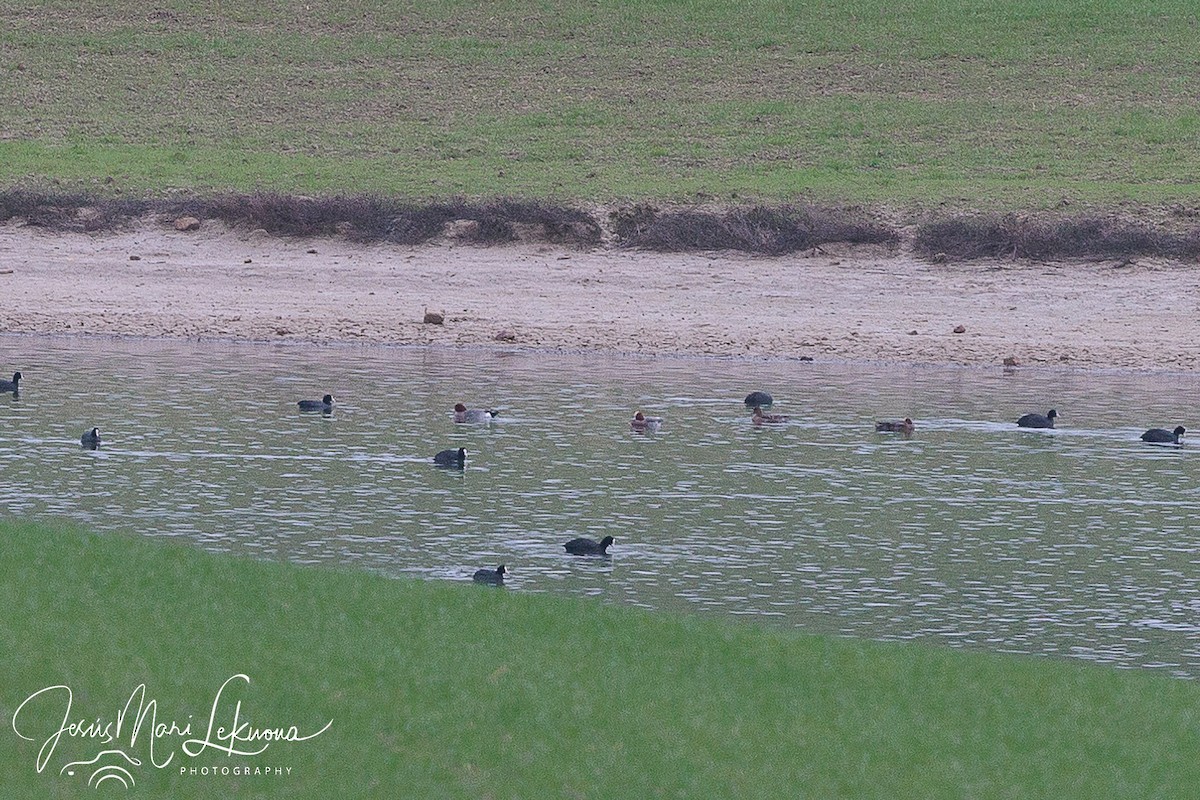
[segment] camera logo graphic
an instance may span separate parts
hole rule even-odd
[[[132,773],[121,764],[115,756],[119,756],[131,765],[136,767],[141,765],[141,761],[128,755],[122,751],[114,749],[102,751],[91,760],[71,762],[63,766],[59,773],[73,776],[78,772],[90,772],[87,782],[88,787],[98,787],[107,780],[115,780],[127,789],[135,784]],[[118,761],[118,763],[100,764],[107,756],[114,756],[110,761]]]

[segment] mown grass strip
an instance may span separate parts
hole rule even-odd
[[[11,729],[12,712],[25,697],[48,684],[71,684],[80,718],[111,717],[141,682],[159,702],[160,715],[206,714],[217,686],[235,672],[249,674],[242,717],[256,724],[289,722],[311,731],[331,719],[332,729],[310,742],[274,745],[264,756],[239,761],[290,765],[291,777],[268,780],[180,777],[175,770],[140,770],[141,796],[542,797],[857,797],[1182,797],[1200,783],[1199,695],[1191,683],[1058,661],[796,635],[751,625],[662,615],[590,602],[463,585],[391,580],[357,572],[297,567],[208,554],[183,546],[56,527],[0,524],[0,592],[8,601],[0,630],[4,666],[2,770],[12,796],[73,796],[91,790],[33,769],[39,743],[17,740]],[[235,764],[239,759],[201,757],[190,764]],[[62,743],[61,758],[82,742]]]
[[[469,2],[345,3],[296,10],[261,0],[213,11],[173,0],[149,8],[129,0],[85,4],[55,2],[0,7],[0,108],[0,185],[50,178],[82,186],[112,178],[111,191],[263,191],[336,194],[352,191],[418,198],[521,196],[555,201],[636,202],[720,201],[871,203],[923,207],[1043,208],[1065,200],[1091,204],[1196,202],[1200,184],[1200,117],[1193,104],[1200,87],[1194,66],[1195,8],[1183,0],[1149,0],[1143,3],[1030,0],[1000,4],[875,0],[846,3],[704,0],[693,2]]]

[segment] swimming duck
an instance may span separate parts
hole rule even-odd
[[[477,570],[473,576],[473,582],[498,586],[504,584],[504,576],[507,571],[505,565],[502,564],[494,570],[482,569]]]
[[[1017,420],[1016,424],[1021,427],[1032,428],[1054,428],[1054,422],[1057,416],[1056,409],[1050,409],[1046,415],[1042,415],[1034,413],[1029,413],[1022,416]]]
[[[1140,436],[1141,440],[1145,442],[1156,443],[1164,443],[1181,444],[1180,440],[1187,430],[1182,426],[1177,426],[1173,431],[1169,431],[1159,428],[1153,428],[1148,430]]]
[[[436,465],[440,467],[463,469],[465,465],[466,452],[465,448],[461,447],[457,449],[449,449],[438,452],[433,459]]]
[[[761,407],[756,405],[753,409],[752,416],[752,420],[755,425],[783,423],[788,421],[789,416],[781,414],[767,414],[763,412]]]
[[[487,422],[499,415],[499,411],[488,409],[468,409],[463,403],[457,403],[454,407],[454,422],[459,423],[464,423]]]
[[[632,430],[638,432],[655,432],[661,427],[663,420],[661,417],[646,417],[641,411],[637,411],[630,423]]]
[[[93,450],[97,449],[101,441],[97,426],[82,434],[80,438],[81,447]]]
[[[874,423],[876,432],[889,432],[912,433],[914,429],[914,424],[911,418],[906,418],[901,421],[882,421]]]
[[[0,380],[0,393],[4,393],[11,392],[15,397],[19,392],[19,383],[22,378],[22,373],[18,371],[13,374],[11,381],[4,380]]]
[[[606,536],[599,542],[586,537],[575,538],[564,544],[564,547],[567,553],[578,555],[607,555],[607,548],[612,545],[614,541],[614,537],[610,536]]]
[[[746,406],[750,407],[759,406],[771,406],[773,403],[773,398],[769,393],[761,391],[754,391],[747,395],[744,402]]]
[[[311,400],[304,400],[298,401],[298,406],[301,411],[307,411],[330,412],[333,410],[333,397],[329,394],[325,394],[321,401]]]

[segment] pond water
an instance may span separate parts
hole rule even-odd
[[[206,344],[0,336],[0,373],[24,372],[20,399],[0,394],[0,512],[7,518],[68,517],[95,528],[188,539],[207,549],[299,562],[348,565],[391,575],[465,581],[480,567],[508,566],[508,590],[596,595],[612,602],[746,617],[816,632],[1082,658],[1122,667],[1154,668],[1181,677],[1200,677],[1200,446],[1158,447],[1137,440],[1144,428],[1192,426],[1200,379],[1186,374],[896,367],[744,360],[611,358],[423,349]],[[741,400],[752,388],[770,390],[787,424],[754,427]],[[578,536],[615,536],[610,558],[567,556],[561,543]],[[502,410],[492,424],[455,425],[449,410],[458,401]],[[1061,416],[1054,432],[1017,429],[1016,416],[1055,407]],[[459,445],[469,452],[464,471],[436,469],[430,456]],[[628,420],[636,409],[666,418],[657,434],[633,433]],[[915,418],[915,435],[876,434],[875,419]],[[297,399],[334,395],[332,415],[299,413]],[[79,436],[96,425],[104,441],[96,452],[80,448]]]

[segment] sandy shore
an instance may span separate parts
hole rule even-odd
[[[664,255],[608,250],[582,252],[532,244],[485,248],[444,244],[419,247],[363,246],[340,240],[292,240],[207,226],[194,234],[147,228],[124,234],[49,234],[16,225],[0,226],[0,330],[6,332],[511,347],[665,354],[700,354],[998,366],[1008,356],[1025,365],[1200,370],[1200,268],[1164,262],[1031,264],[1019,263],[927,264],[900,251],[866,250],[817,252],[777,259],[723,253]],[[443,326],[423,323],[425,308],[446,313]],[[513,340],[496,341],[502,330]]]

